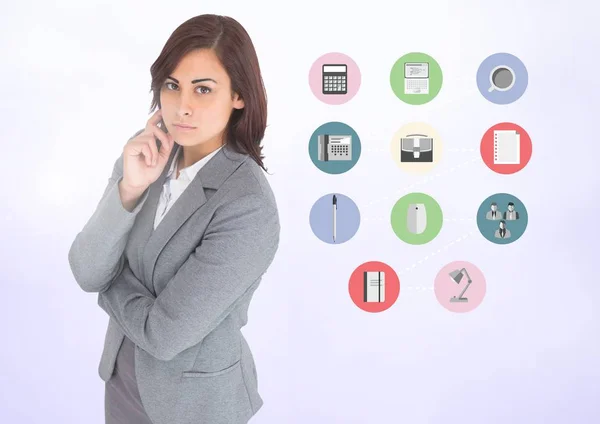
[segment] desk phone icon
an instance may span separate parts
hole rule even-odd
[[[408,62],[404,64],[404,94],[429,94],[429,62]]]
[[[318,136],[318,160],[323,161],[348,161],[352,160],[352,135],[337,135],[323,134]]]
[[[322,67],[322,93],[328,95],[343,94],[347,94],[347,64],[324,64]]]

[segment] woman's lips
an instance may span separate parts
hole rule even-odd
[[[195,130],[197,128],[193,127],[184,127],[176,125],[174,125],[177,130],[183,132],[190,132]]]

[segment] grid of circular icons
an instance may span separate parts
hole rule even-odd
[[[423,52],[409,52],[395,61],[390,71],[389,81],[393,94],[404,103],[411,105],[421,105],[432,101],[441,91],[443,80],[442,68],[433,57]],[[436,200],[424,192],[406,193],[396,201],[390,212],[390,228],[399,240],[410,245],[421,245],[432,242],[441,231],[444,220],[442,209]],[[345,122],[331,121],[318,126],[310,137],[308,145],[309,157],[317,169],[327,174],[339,175],[350,171],[360,158],[363,143],[354,129]],[[405,173],[420,175],[430,173],[442,159],[444,144],[437,130],[425,122],[411,122],[400,127],[391,137],[390,152],[394,163]],[[361,73],[356,62],[348,55],[338,52],[322,54],[311,66],[308,77],[310,89],[318,100],[331,105],[339,105],[354,99],[361,85]],[[486,280],[481,270],[469,261],[454,261],[443,266],[432,279],[435,296],[440,305],[452,312],[470,312],[482,304],[486,291]],[[513,174],[522,170],[529,162],[532,155],[531,137],[521,126],[511,122],[501,122],[489,128],[479,142],[481,159],[489,169],[498,174]],[[489,55],[478,67],[475,82],[482,96],[491,103],[506,104],[518,100],[524,93],[528,83],[527,70],[519,58],[506,52]],[[400,293],[400,280],[391,266],[379,261],[370,261],[361,264],[351,272],[348,287],[350,298],[357,307],[368,312],[380,312],[392,307]],[[358,205],[343,193],[322,194],[310,210],[309,222],[314,235],[322,242],[333,245],[346,243],[356,235],[360,226],[361,216]],[[528,214],[523,202],[511,193],[495,193],[481,203],[476,216],[477,227],[484,238],[495,244],[510,244],[522,237],[527,226]]]

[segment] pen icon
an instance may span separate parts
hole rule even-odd
[[[333,242],[335,242],[336,238],[336,223],[337,203],[337,198],[335,194],[334,193],[332,202],[333,212]]]

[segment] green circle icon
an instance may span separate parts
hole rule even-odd
[[[391,216],[391,225],[397,237],[408,244],[419,245],[427,243],[433,240],[439,233],[441,229],[443,221],[443,214],[440,206],[433,198],[426,194],[422,193],[411,193],[404,196],[397,201],[392,209]]]
[[[393,66],[390,75],[390,84],[395,95],[404,102],[413,105],[418,105],[427,103],[437,96],[442,87],[443,77],[441,68],[437,62],[430,56],[424,53],[416,52],[411,52],[398,59]]]

